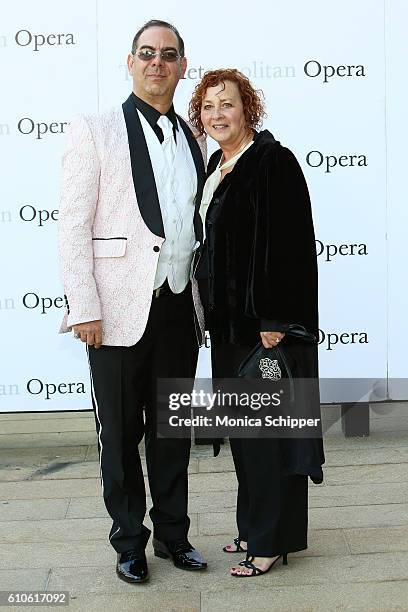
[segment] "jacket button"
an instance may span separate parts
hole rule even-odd
[[[160,250],[161,249],[157,246],[154,246],[153,249],[155,252],[159,252]]]
[[[214,204],[218,204],[219,202],[219,198],[215,198],[214,200]]]

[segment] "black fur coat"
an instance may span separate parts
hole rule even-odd
[[[308,330],[317,333],[318,325],[316,249],[310,201],[307,186],[301,169],[293,153],[276,141],[270,132],[266,130],[255,134],[253,145],[242,155],[231,172],[227,174],[216,189],[206,217],[207,251],[199,268],[198,277],[209,276],[208,326],[215,341],[250,346],[259,341],[259,331],[284,329],[285,322],[303,324]],[[221,154],[220,149],[210,157],[207,174],[211,174],[219,162]]]
[[[206,313],[206,320],[211,338],[214,377],[236,377],[236,371],[230,371],[231,359],[225,363],[220,357],[225,346],[252,347],[260,341],[259,331],[285,331],[285,324],[295,323],[303,325],[317,336],[318,330],[318,286],[316,248],[310,201],[307,186],[301,169],[293,153],[275,140],[271,133],[266,130],[255,135],[253,144],[239,159],[230,173],[225,176],[215,191],[206,215],[206,242],[197,272]],[[322,464],[325,460],[321,437],[312,439],[281,439],[282,462],[288,474],[308,474],[315,483],[323,482]],[[318,384],[318,351],[316,345],[300,345],[286,336],[283,341],[297,363],[297,377],[316,380],[314,394],[309,391],[307,413],[311,417],[320,417],[320,404]],[[209,159],[207,174],[212,174],[222,155],[219,149]],[[214,442],[215,455],[219,453],[219,441]]]

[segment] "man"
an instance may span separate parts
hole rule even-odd
[[[102,488],[106,507],[113,520],[110,542],[118,554],[116,572],[121,579],[135,583],[145,582],[149,578],[145,550],[151,531],[143,525],[146,509],[146,496],[138,445],[145,434],[146,463],[153,506],[150,513],[154,528],[153,545],[156,556],[172,559],[176,567],[191,570],[206,569],[206,563],[188,541],[187,480],[190,439],[158,439],[156,433],[156,378],[194,378],[199,346],[202,342],[203,318],[196,283],[192,278],[193,256],[203,238],[199,210],[205,172],[202,152],[187,124],[175,113],[172,102],[175,88],[187,69],[183,41],[176,29],[166,22],[151,20],[136,33],[128,60],[129,71],[133,78],[133,92],[123,105],[99,117],[81,117],[72,123],[63,162],[62,193],[60,215],[60,250],[62,274],[69,307],[62,331],[74,330],[75,336],[87,344],[99,452]]]

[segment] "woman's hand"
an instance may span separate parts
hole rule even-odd
[[[286,334],[276,331],[277,332],[271,331],[267,331],[269,332],[260,332],[262,342],[264,347],[267,348],[272,348],[278,345],[285,335]]]

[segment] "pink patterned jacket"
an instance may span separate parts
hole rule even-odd
[[[157,264],[163,238],[152,233],[145,223],[139,210],[133,181],[127,130],[122,108],[119,106],[100,116],[80,116],[71,123],[62,165],[61,200],[59,218],[59,246],[61,273],[69,307],[61,325],[60,333],[69,332],[75,324],[102,319],[103,345],[130,346],[138,342],[144,332],[149,313]],[[192,280],[192,290],[198,325],[198,344],[202,343],[204,332],[204,318],[196,281]],[[204,157],[206,148],[200,143]]]

